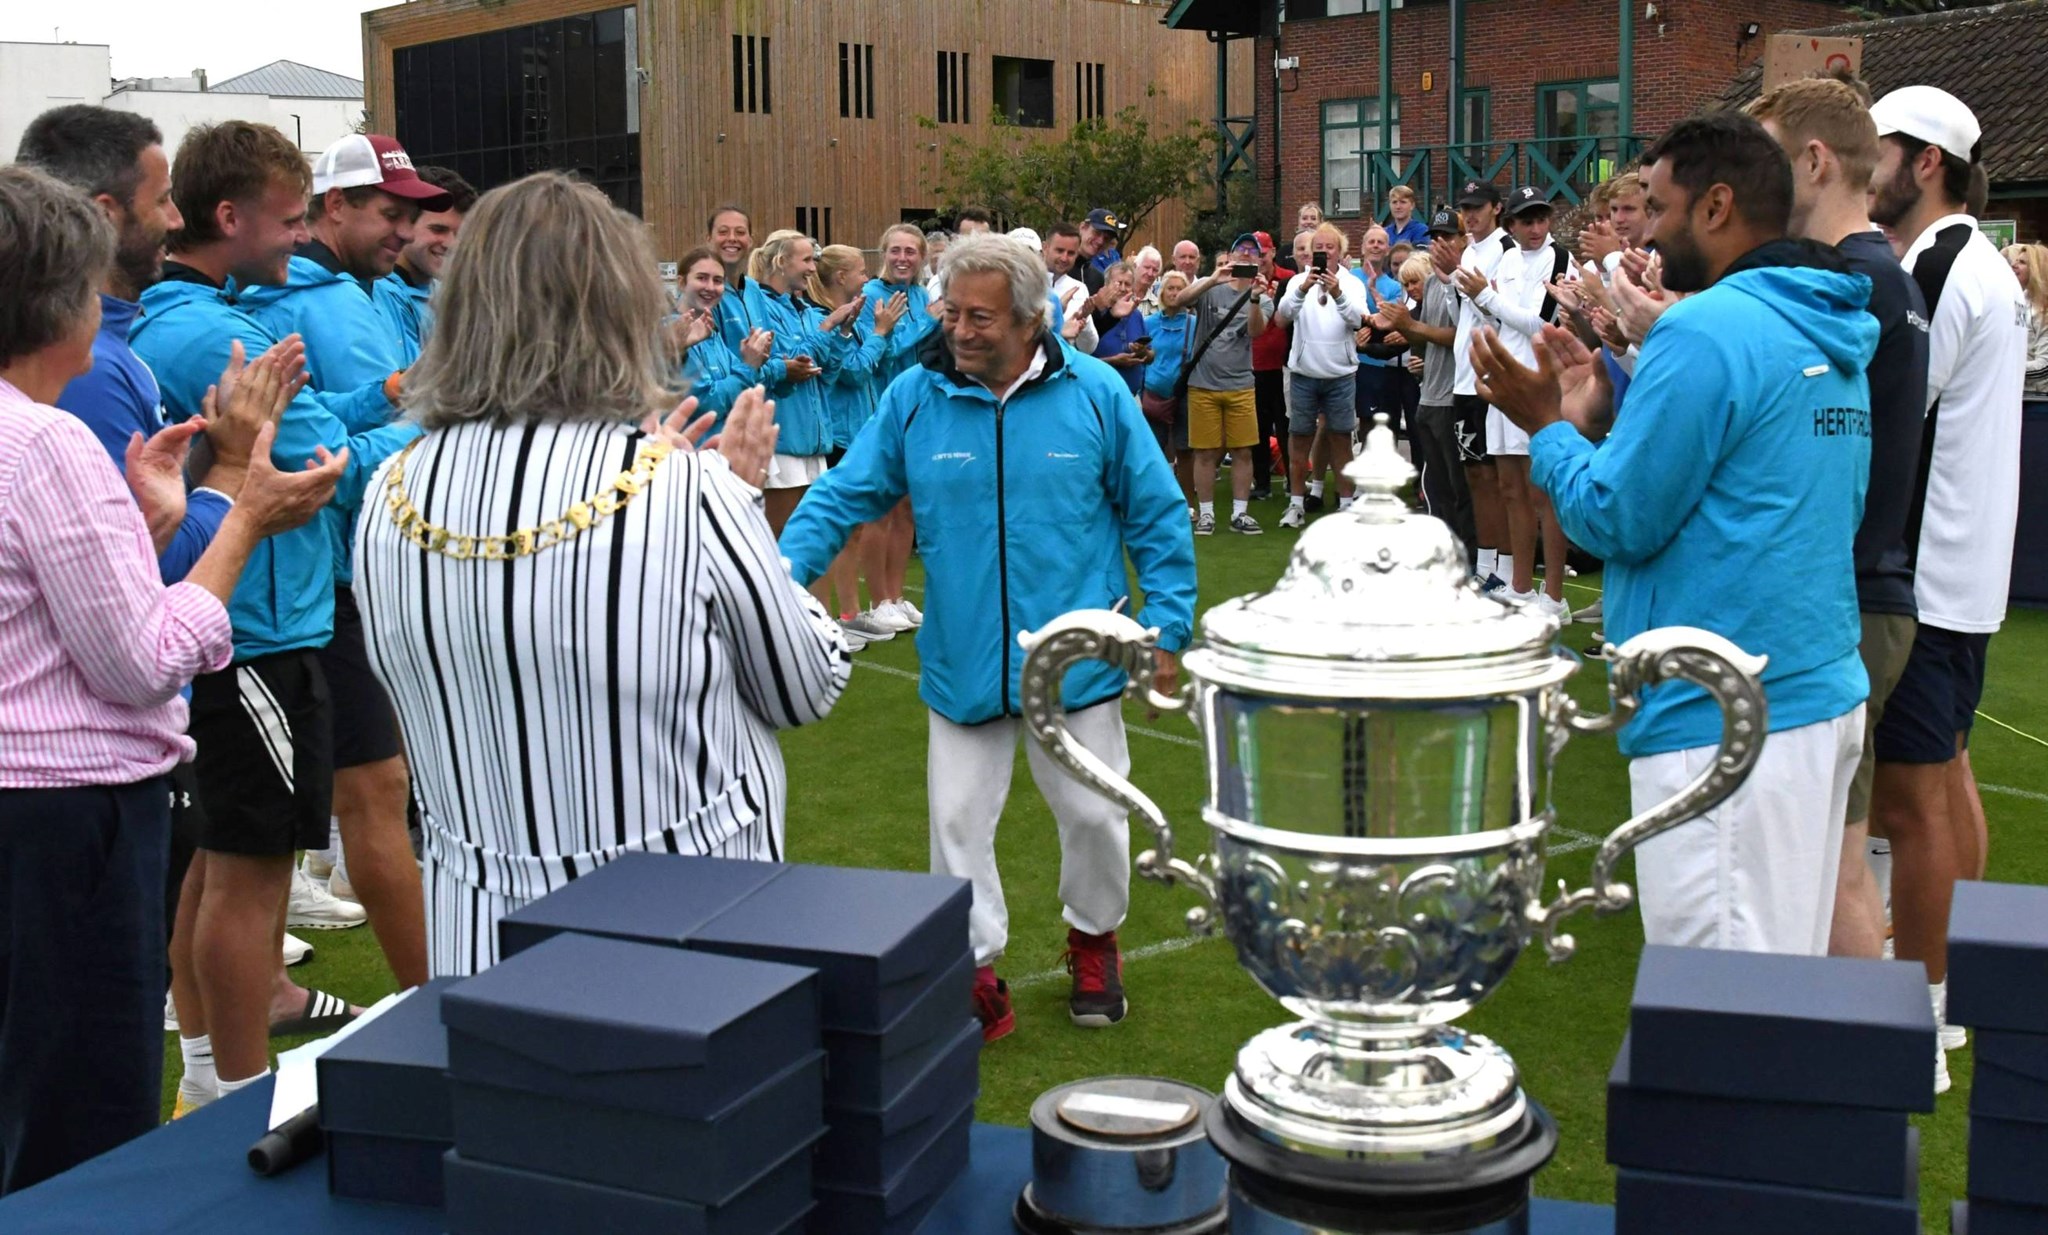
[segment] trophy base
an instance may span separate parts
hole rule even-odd
[[[1559,1139],[1555,1123],[1539,1104],[1524,1100],[1520,1123],[1491,1147],[1468,1154],[1431,1160],[1376,1161],[1369,1158],[1345,1160],[1281,1149],[1250,1126],[1227,1101],[1214,1104],[1205,1125],[1212,1144],[1230,1163],[1230,1231],[1239,1235],[1527,1235],[1531,1178],[1552,1157]]]

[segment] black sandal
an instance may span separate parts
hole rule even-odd
[[[340,1028],[352,1021],[358,1014],[350,1009],[348,1002],[324,991],[308,988],[306,1006],[298,1015],[269,1025],[269,1038],[324,1034]]]

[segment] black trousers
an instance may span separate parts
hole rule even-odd
[[[1463,544],[1469,566],[1476,562],[1476,527],[1471,494],[1460,453],[1457,434],[1461,415],[1454,407],[1420,405],[1412,422],[1411,447],[1420,475],[1422,494],[1428,512],[1446,523]]]
[[[1285,392],[1285,370],[1254,370],[1254,393],[1259,442],[1253,457],[1253,488],[1268,488],[1272,483],[1273,460],[1268,440],[1277,438],[1284,470],[1290,449]],[[1281,489],[1286,489],[1286,478],[1283,474]]]
[[[160,1120],[165,941],[163,911],[170,818],[170,783],[160,776],[126,786],[0,790],[0,1195],[24,1189],[155,1128]]]

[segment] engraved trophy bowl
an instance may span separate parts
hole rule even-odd
[[[1141,876],[1196,887],[1210,903],[1187,914],[1197,934],[1221,925],[1244,969],[1297,1019],[1245,1043],[1209,1122],[1220,1149],[1240,1165],[1338,1192],[1418,1193],[1499,1175],[1522,1188],[1554,1147],[1555,1127],[1523,1094],[1512,1058],[1496,1044],[1453,1023],[1497,988],[1533,937],[1559,962],[1575,945],[1558,927],[1573,912],[1624,910],[1634,894],[1613,872],[1632,847],[1714,807],[1747,778],[1767,729],[1761,659],[1702,629],[1657,628],[1605,649],[1612,709],[1585,716],[1564,689],[1581,662],[1556,646],[1558,623],[1544,612],[1486,596],[1471,580],[1463,548],[1442,521],[1410,510],[1402,496],[1416,477],[1381,417],[1346,472],[1358,489],[1351,511],[1317,520],[1299,538],[1284,576],[1271,590],[1214,606],[1182,661],[1187,685],[1171,698],[1149,688],[1157,632],[1109,610],[1072,612],[1019,639],[1028,651],[1019,695],[1031,735],[1070,773],[1143,818],[1157,843],[1136,859]],[[1706,690],[1724,713],[1721,747],[1712,766],[1676,796],[1621,824],[1599,846],[1589,887],[1542,895],[1552,762],[1571,734],[1615,731],[1636,713],[1639,691],[1675,678]],[[1128,695],[1189,716],[1204,744],[1209,852],[1192,862],[1175,852],[1173,828],[1154,803],[1087,750],[1067,730],[1060,692],[1066,670],[1088,659],[1111,662],[1131,674]]]

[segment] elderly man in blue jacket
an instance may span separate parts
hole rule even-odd
[[[927,567],[926,617],[916,640],[922,663],[920,694],[930,710],[928,779],[933,869],[974,883],[970,933],[976,957],[975,1005],[988,1041],[1015,1027],[1007,990],[993,969],[1007,941],[1007,914],[993,848],[1019,742],[1019,681],[1024,657],[1015,637],[1073,609],[1114,607],[1128,600],[1127,552],[1145,599],[1143,621],[1160,629],[1155,686],[1170,692],[1192,629],[1196,582],[1192,539],[1180,492],[1126,384],[1112,368],[1068,346],[1048,329],[1048,275],[1038,256],[1006,238],[976,235],[949,248],[941,265],[942,332],[925,341],[918,366],[895,380],[842,462],[813,487],[784,530],[780,545],[800,583],[822,575],[851,531],[909,496]],[[1036,744],[1029,744],[1029,767],[1059,826],[1073,1023],[1090,1028],[1116,1024],[1126,1012],[1115,932],[1129,907],[1128,827],[1125,812],[1060,770]],[[1129,766],[1117,670],[1101,665],[1074,670],[1064,687],[1072,733],[1119,773]]]
[[[1572,539],[1606,561],[1606,630],[1617,643],[1654,626],[1700,626],[1767,658],[1768,737],[1748,782],[1714,811],[1642,846],[1636,861],[1646,940],[1657,943],[1816,955],[1827,953],[1848,790],[1860,754],[1868,681],[1858,652],[1860,625],[1853,556],[1870,462],[1868,366],[1880,329],[1866,309],[1871,283],[1826,246],[1784,238],[1792,203],[1791,170],[1782,150],[1753,118],[1723,112],[1679,122],[1644,155],[1651,246],[1662,256],[1662,294],[1619,284],[1618,294],[1675,299],[1648,329],[1629,389],[1597,446],[1578,427],[1604,419],[1609,396],[1604,368],[1561,330],[1546,328],[1532,374],[1487,330],[1471,349],[1484,394],[1531,436],[1532,472]],[[1718,709],[1696,685],[1669,682],[1647,691],[1641,713],[1620,735],[1637,812],[1672,797],[1712,763],[1722,725]]]

